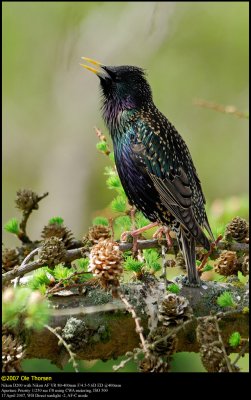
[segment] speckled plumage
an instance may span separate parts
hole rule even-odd
[[[103,116],[111,135],[114,144],[115,160],[119,176],[130,203],[135,205],[150,221],[159,223],[168,226],[176,232],[180,248],[185,258],[188,272],[188,280],[191,285],[198,285],[200,281],[196,270],[195,249],[196,241],[208,250],[211,246],[203,231],[204,227],[213,238],[204,207],[205,201],[200,182],[189,151],[184,141],[175,128],[153,103],[151,90],[142,70],[136,67],[101,67],[105,72],[105,77],[100,75],[101,86],[103,94]]]

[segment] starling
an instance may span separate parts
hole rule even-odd
[[[180,249],[184,256],[186,263],[188,275],[188,285],[193,286],[200,286],[200,281],[196,267],[195,246],[197,242],[209,251],[211,244],[203,231],[204,227],[214,241],[205,210],[205,198],[203,194],[200,181],[187,146],[175,128],[154,104],[150,86],[146,80],[144,70],[134,66],[107,66],[83,56],[83,59],[93,64],[95,68],[81,64],[84,67],[93,72],[99,77],[102,96],[102,109],[103,117],[113,141],[116,167],[122,184],[130,203],[143,213],[151,222],[160,224],[173,230],[176,234]]]

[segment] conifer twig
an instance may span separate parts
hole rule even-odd
[[[106,136],[105,136],[99,128],[95,127],[94,128],[96,133],[98,137],[101,142],[106,142],[106,149],[107,150],[103,151],[105,155],[109,156],[111,152],[111,151],[107,142]]]
[[[214,317],[215,326],[217,331],[218,337],[223,353],[224,358],[229,372],[233,372],[233,371],[229,357],[227,355],[225,347],[221,334],[218,322],[217,317],[214,316],[213,319]]]
[[[20,268],[24,268],[25,270],[25,267],[28,261],[32,258],[39,252],[40,248],[41,247],[39,247],[35,249],[28,254],[22,262],[20,266]]]
[[[90,272],[86,271],[78,272],[76,271],[66,278],[62,278],[57,284],[48,290],[47,294],[53,294],[59,291],[68,289],[71,287],[80,287],[85,285],[86,284],[85,282],[79,283],[75,283],[64,286],[61,285],[65,284],[65,282],[69,281],[74,278],[78,276],[80,276],[84,274],[90,274]]]
[[[248,119],[249,117],[248,113],[237,110],[236,106],[230,105],[225,106],[217,103],[211,102],[201,99],[195,99],[194,101],[194,105],[205,108],[214,110],[222,113],[231,114],[239,118],[241,118]]]
[[[24,243],[32,243],[32,242],[28,236],[27,237],[26,228],[27,222],[29,217],[34,209],[34,205],[33,203],[29,210],[23,211],[22,221],[20,223],[20,231],[18,235],[18,238]],[[49,192],[46,192],[40,196],[37,197],[36,205],[39,201],[40,201],[47,196],[48,196]]]
[[[139,335],[141,342],[143,351],[147,356],[149,352],[146,341],[143,334],[143,329],[141,325],[140,324],[140,318],[138,318],[135,311],[133,307],[126,298],[121,292],[122,291],[118,291],[118,295],[123,303],[125,304],[126,308],[131,314],[133,319],[134,319],[136,327],[136,331]]]
[[[249,343],[249,339],[248,339],[244,341],[241,349],[233,363],[234,366],[236,366],[240,358],[245,355],[247,348],[248,350]]]
[[[71,345],[66,342],[63,338],[58,332],[56,328],[52,328],[52,327],[46,324],[45,327],[59,339],[58,345],[62,344],[64,346],[70,357],[69,361],[72,362],[75,372],[79,372],[78,367],[78,365],[75,359],[76,354],[71,350]]]

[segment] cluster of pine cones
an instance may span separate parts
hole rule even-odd
[[[22,342],[5,328],[3,326],[2,331],[2,372],[18,372],[22,371],[21,362],[24,358],[25,352],[25,347]]]
[[[220,274],[224,276],[237,275],[240,270],[244,276],[249,275],[249,255],[238,257],[235,251],[223,250],[219,257],[215,262],[215,271]],[[249,243],[249,225],[244,218],[236,217],[227,225],[225,232],[225,239],[228,241],[235,241],[241,243]]]
[[[200,346],[200,354],[202,362],[205,368],[209,372],[228,372],[228,368],[226,358],[220,341],[219,340],[219,335],[217,330],[216,325],[215,317],[208,316],[210,317],[202,317],[198,319],[198,325],[196,331],[197,339]],[[235,365],[231,364],[230,360],[228,357],[229,364],[234,372],[238,372],[239,368]]]
[[[249,275],[249,255],[244,255],[238,258],[235,251],[223,250],[219,257],[215,260],[214,265],[215,271],[221,275],[226,276],[237,275],[240,270],[244,276]],[[227,241],[234,241],[240,243],[249,243],[249,225],[246,220],[240,217],[235,217],[226,227],[224,236]],[[177,266],[185,270],[186,266],[185,261],[183,255],[179,252],[175,259],[176,266]],[[196,254],[196,258],[198,261],[202,261],[204,255],[203,251],[202,253]]]
[[[215,271],[220,274],[224,276],[237,275],[239,270],[240,271],[241,271],[244,276],[249,275],[249,255],[243,256],[237,259],[237,255],[235,251],[233,251],[223,250],[218,259],[215,262]]]

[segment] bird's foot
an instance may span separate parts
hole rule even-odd
[[[162,226],[154,233],[153,238],[161,239],[163,234],[165,234],[166,239],[168,248],[171,248],[173,246],[173,242],[171,237],[169,233],[170,231],[170,229],[169,228],[165,226]]]
[[[138,248],[138,239],[142,233],[154,227],[159,224],[156,222],[154,223],[148,224],[148,225],[141,228],[130,231],[126,231],[122,233],[120,238],[122,242],[123,241],[127,241],[130,236],[133,238],[132,252],[134,256],[137,254]]]

